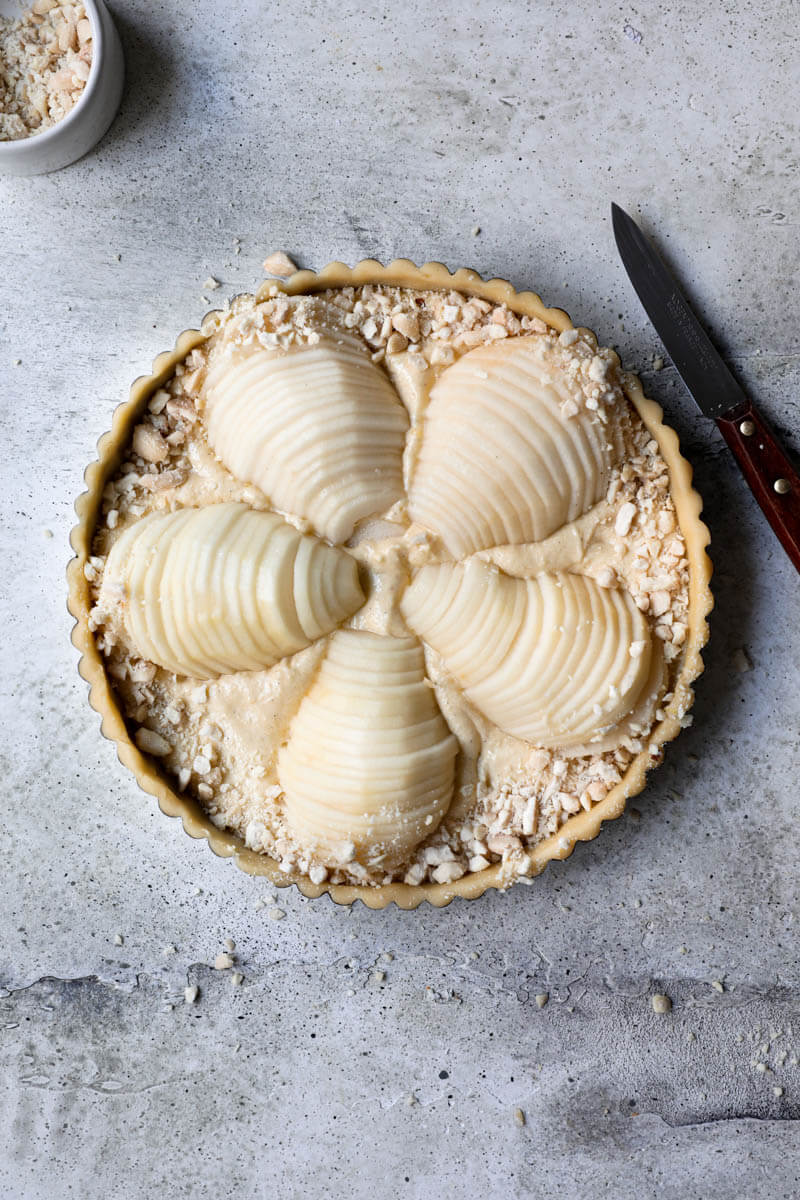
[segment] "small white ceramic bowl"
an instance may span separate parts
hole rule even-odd
[[[122,94],[124,78],[124,58],[118,33],[103,0],[83,0],[87,17],[92,24],[93,54],[90,75],[80,99],[71,111],[59,122],[43,132],[25,139],[0,143],[0,173],[16,175],[31,175],[56,171],[74,162],[88,152],[105,134],[118,110]],[[19,17],[23,10],[18,0],[0,0],[0,16]],[[28,9],[34,0],[22,0],[24,9]]]

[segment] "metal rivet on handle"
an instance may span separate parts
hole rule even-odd
[[[755,431],[755,426],[753,422],[749,420],[745,420],[741,422],[739,427],[740,431],[743,435],[748,437],[753,435]]]
[[[779,478],[774,482],[773,487],[776,493],[781,494],[785,494],[789,492],[791,488],[790,482],[784,478]]]

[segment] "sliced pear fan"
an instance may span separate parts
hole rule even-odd
[[[477,709],[504,731],[544,747],[582,746],[633,712],[649,679],[653,649],[646,621],[627,592],[602,588],[587,577],[565,573],[541,574],[530,580],[515,579],[474,560],[463,566],[446,564],[422,567],[400,603],[408,625],[436,651]]]
[[[112,606],[123,596],[124,625],[138,653],[175,674],[207,678],[236,671],[264,669],[330,631],[359,608],[365,601],[354,559],[344,551],[300,533],[275,514],[256,511],[235,502],[144,517],[122,533],[108,555],[100,601]]]
[[[596,412],[587,412],[577,385],[551,360],[556,351],[540,338],[529,337],[475,348],[446,370],[432,389],[424,420],[422,446],[409,489],[410,517],[440,535],[449,551],[458,558],[496,545],[538,542],[585,512],[605,494],[612,456],[606,431]],[[561,405],[575,414],[566,417]]]
[[[206,411],[209,445],[237,478],[257,485],[275,507],[307,519],[317,533],[338,544],[349,539],[358,520],[385,511],[403,495],[402,460],[408,417],[386,376],[357,345],[323,342],[282,350],[255,349],[239,359],[222,358],[211,367],[206,384]]]
[[[333,634],[316,679],[303,700],[291,726],[288,741],[278,755],[278,777],[285,794],[285,814],[293,837],[330,861],[339,861],[349,842],[362,862],[377,865],[401,861],[417,844],[434,831],[450,805],[457,745],[425,680],[423,651],[417,639],[384,637],[365,632],[344,630]]]

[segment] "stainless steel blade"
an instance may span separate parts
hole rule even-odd
[[[612,223],[617,247],[630,280],[645,310],[683,381],[703,413],[711,418],[716,419],[746,402],[746,397],[720,356],[666,267],[632,218],[612,202]]]

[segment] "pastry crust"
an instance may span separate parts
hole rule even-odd
[[[177,793],[154,761],[137,748],[126,726],[89,625],[90,591],[84,572],[100,510],[103,489],[119,465],[134,428],[152,396],[190,351],[207,340],[201,329],[180,333],[173,350],[157,356],[151,374],[135,380],[128,399],[114,413],[111,430],[98,441],[98,458],[85,471],[86,490],[75,503],[78,522],[70,537],[75,556],[68,566],[69,610],[76,620],[71,639],[81,654],[79,673],[88,683],[90,704],[100,714],[102,733],[116,744],[119,761],[132,770],[142,789],[155,797],[166,816],[180,817],[189,836],[207,839],[211,849],[220,857],[231,857],[245,873],[267,876],[276,887],[294,883],[309,898],[328,892],[336,903],[350,904],[358,898],[375,910],[393,903],[404,909],[413,909],[425,900],[439,908],[458,896],[471,900],[490,888],[504,889],[520,877],[512,865],[500,863],[448,883],[364,885],[316,884],[300,873],[282,871],[274,860],[247,847],[234,833],[217,828],[193,797]],[[700,518],[702,501],[692,486],[692,469],[681,454],[677,434],[663,422],[662,408],[645,396],[637,376],[626,373],[622,377],[623,389],[649,430],[669,468],[671,494],[686,547],[690,575],[687,637],[672,696],[645,747],[630,763],[620,781],[592,808],[570,817],[558,832],[526,850],[528,878],[541,872],[550,860],[567,858],[578,842],[594,839],[604,822],[620,816],[628,799],[643,790],[647,771],[661,761],[664,745],[678,734],[693,700],[692,683],[703,672],[702,649],[708,637],[707,617],[713,605],[710,588],[709,531]],[[330,288],[377,284],[424,290],[452,290],[507,306],[518,315],[538,318],[558,332],[573,328],[570,318],[561,309],[547,308],[534,292],[517,293],[505,279],[484,280],[473,270],[461,269],[451,274],[442,263],[425,263],[421,268],[402,258],[384,266],[374,260],[364,260],[352,268],[334,261],[318,273],[300,270],[284,283],[265,282],[255,300],[265,300],[274,286],[287,295],[320,292]]]

